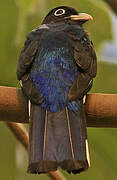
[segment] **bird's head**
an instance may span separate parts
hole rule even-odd
[[[77,12],[74,8],[66,6],[59,6],[61,7],[57,7],[53,9],[47,14],[42,23],[43,24],[55,23],[57,22],[64,21],[68,21],[76,23],[80,25],[84,24],[86,21],[91,20],[93,19],[91,15],[85,13],[81,13]]]

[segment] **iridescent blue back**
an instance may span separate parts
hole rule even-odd
[[[69,40],[65,34],[64,32],[57,32],[53,33],[49,32],[41,39],[36,57],[32,66],[30,74],[30,77],[36,89],[38,89],[40,93],[43,100],[41,106],[46,109],[52,112],[55,112],[67,107],[72,110],[77,111],[79,102],[78,100],[76,101],[68,102],[68,93],[70,88],[77,77],[78,75],[78,69],[74,59],[74,54],[73,49]]]

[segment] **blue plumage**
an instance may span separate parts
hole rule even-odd
[[[31,69],[30,76],[30,77],[33,82],[34,86],[38,89],[43,100],[41,107],[42,107],[52,112],[55,112],[60,110],[66,107],[66,106],[70,109],[76,111],[78,110],[78,103],[80,102],[76,101],[68,102],[68,93],[70,88],[77,77],[78,75],[78,69],[74,59],[72,48],[70,52],[68,47],[69,43],[64,45],[67,47],[56,47],[54,38],[51,42],[51,40],[47,43],[42,45],[39,49],[36,57]]]

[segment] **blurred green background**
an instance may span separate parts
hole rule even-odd
[[[7,86],[20,86],[16,78],[16,72],[17,60],[24,43],[25,38],[26,34],[39,25],[44,17],[48,11],[57,6],[62,5],[66,5],[71,6],[77,9],[81,12],[86,12],[90,14],[94,17],[94,22],[89,22],[84,26],[90,33],[91,38],[94,43],[98,58],[98,73],[93,86],[92,92],[111,93],[117,93],[117,85],[116,81],[117,71],[117,67],[116,63],[107,63],[105,59],[101,59],[100,53],[102,49],[102,45],[105,41],[109,41],[113,39],[112,21],[109,12],[110,12],[109,8],[107,4],[101,0],[45,0],[5,0],[1,1],[0,10],[0,78],[0,85]],[[117,180],[117,129],[110,129],[88,128],[88,136],[90,149],[91,161],[91,168],[86,172],[82,173],[79,175],[70,175],[64,172],[64,174],[68,180],[88,180],[92,179],[99,180]],[[10,131],[2,121],[0,124],[0,180],[38,180],[36,179],[44,180],[49,179],[47,175],[32,175],[26,174],[27,164],[28,158],[27,154],[22,146],[15,139]]]

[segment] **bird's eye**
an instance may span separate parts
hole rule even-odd
[[[65,14],[65,10],[63,9],[57,9],[54,14],[55,16],[59,16]]]

